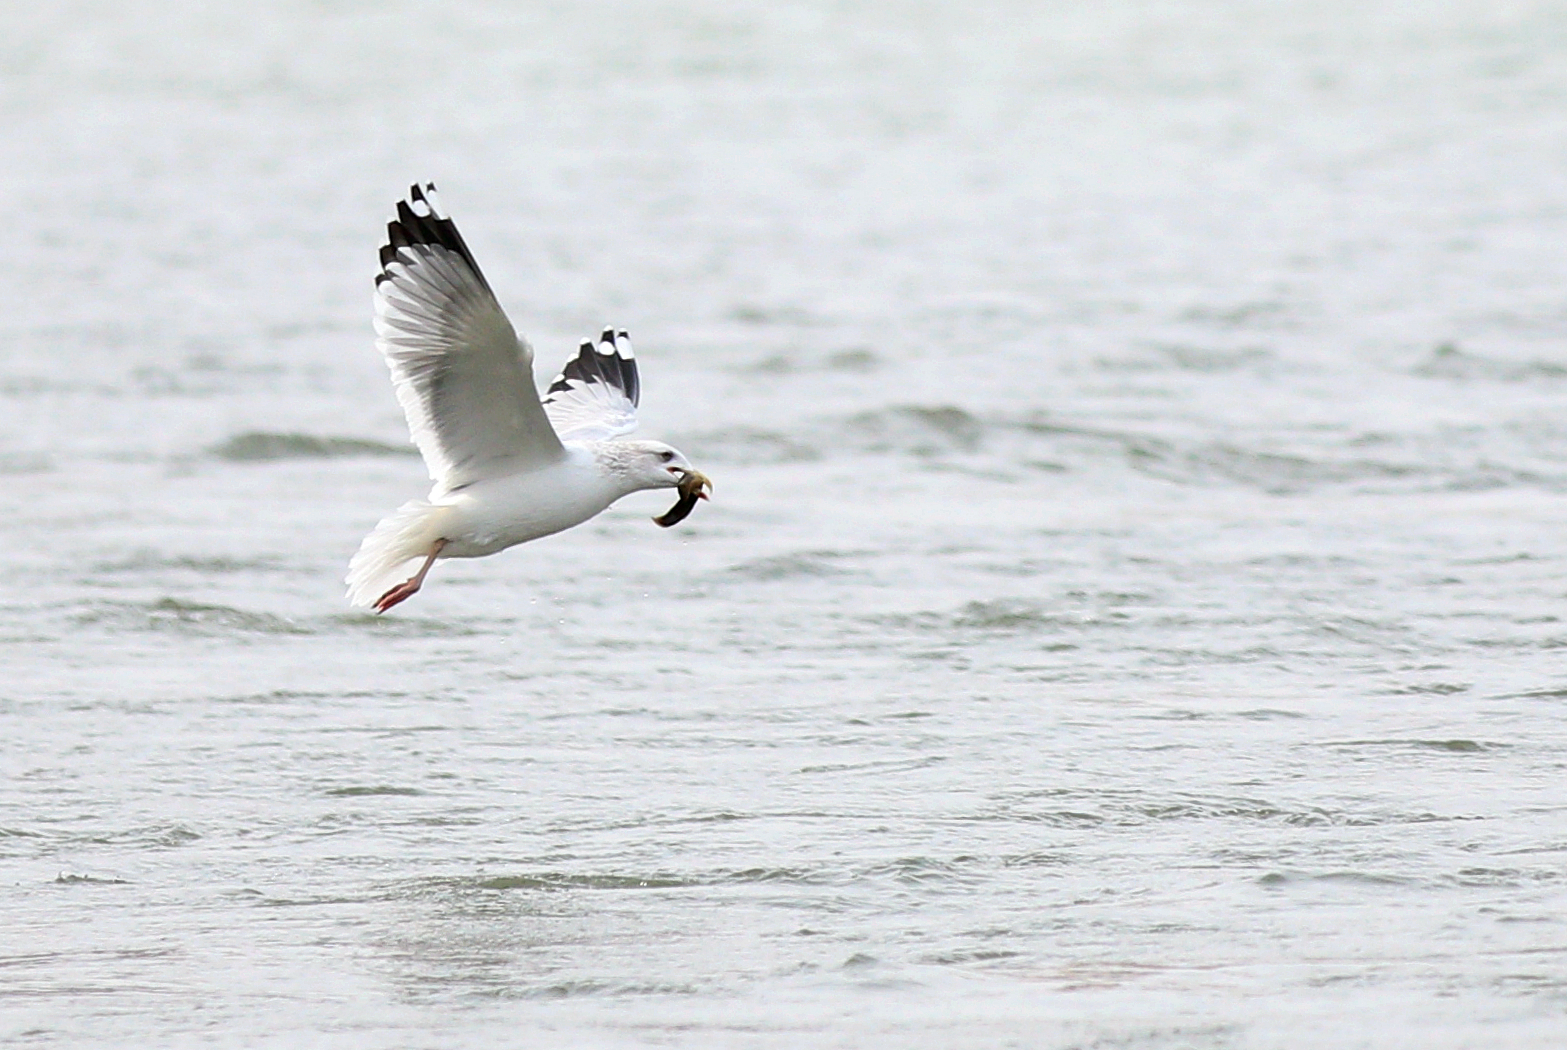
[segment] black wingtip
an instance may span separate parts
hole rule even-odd
[[[398,249],[419,245],[437,245],[460,256],[483,285],[488,287],[488,283],[453,221],[440,215],[430,196],[436,192],[435,183],[427,182],[422,185],[417,183],[410,185],[406,199],[396,203],[396,218],[387,224],[387,242],[380,250],[381,273],[376,284],[389,277],[386,268],[398,259]]]
[[[615,329],[605,329],[597,346],[590,340],[582,340],[577,356],[570,360],[545,392],[551,394],[571,389],[573,384],[584,385],[599,383],[619,389],[634,407],[639,403],[639,378],[635,361],[620,354],[615,342]]]

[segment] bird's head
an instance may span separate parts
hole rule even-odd
[[[680,451],[667,444],[656,441],[619,442],[623,448],[621,466],[629,481],[633,481],[638,489],[679,488],[693,477],[700,479],[703,487],[711,488],[711,482],[693,467]]]
[[[681,498],[671,510],[653,520],[662,526],[668,527],[684,519],[699,499],[707,499],[713,485],[710,479],[695,469],[680,451],[665,443],[654,441],[613,442],[613,470],[624,479],[629,491],[648,489],[677,488]]]

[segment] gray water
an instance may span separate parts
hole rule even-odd
[[[1555,1047],[1567,1042],[1567,674],[1567,13],[1551,2],[718,3],[432,4],[388,0],[216,5],[85,2],[10,6],[0,38],[0,465],[5,551],[0,585],[0,1040],[11,1046],[1440,1048]],[[546,375],[605,323],[630,329],[644,369],[643,434],[675,441],[717,481],[717,500],[668,533],[646,520],[670,501],[644,493],[577,530],[482,561],[441,564],[424,592],[383,619],[347,611],[339,580],[361,535],[426,485],[369,334],[369,291],[382,224],[409,181],[434,178]]]

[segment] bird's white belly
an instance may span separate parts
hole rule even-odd
[[[441,531],[448,542],[440,557],[479,557],[573,527],[601,512],[622,494],[594,465],[591,456],[568,450],[567,456],[556,464],[534,471],[483,481],[431,501],[450,509]]]

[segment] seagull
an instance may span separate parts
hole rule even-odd
[[[436,559],[480,557],[579,525],[626,495],[643,490],[676,488],[680,502],[653,521],[668,528],[684,518],[713,485],[681,452],[664,442],[624,439],[636,426],[641,383],[627,332],[607,327],[597,341],[585,340],[540,400],[534,382],[532,345],[517,335],[453,221],[440,209],[434,184],[413,185],[390,224],[375,283],[375,333],[411,434],[434,484],[427,499],[409,501],[377,525],[351,559],[346,580],[350,604],[383,613],[418,592]]]

